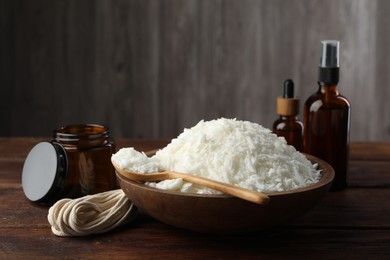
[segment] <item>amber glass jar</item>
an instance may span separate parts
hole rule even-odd
[[[68,173],[72,173],[67,184],[71,196],[80,196],[97,193],[109,190],[114,189],[116,185],[115,171],[111,163],[111,156],[115,151],[115,143],[110,137],[108,128],[98,125],[86,124],[88,125],[73,125],[57,128],[54,133],[54,138],[53,142],[60,144],[66,151],[68,164]]]
[[[32,149],[27,157],[23,168],[22,183],[24,191],[28,199],[45,204],[50,204],[61,198],[75,198],[87,195],[103,192],[117,188],[115,171],[111,163],[111,156],[115,151],[115,143],[110,137],[108,128],[100,125],[85,124],[83,125],[72,125],[57,128],[54,132],[52,141],[39,143]]]

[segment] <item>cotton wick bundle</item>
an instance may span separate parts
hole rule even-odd
[[[118,189],[97,194],[85,196],[77,199],[63,199],[58,201],[49,209],[48,218],[53,233],[58,236],[87,236],[87,235],[103,233],[113,229],[116,227],[129,222],[134,219],[137,211],[135,206],[133,204],[126,196],[121,189]]]

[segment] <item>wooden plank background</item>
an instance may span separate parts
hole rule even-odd
[[[0,0],[0,136],[48,136],[56,126],[74,123],[101,123],[109,126],[114,137],[174,137],[186,127],[191,127],[200,120],[226,117],[254,121],[270,128],[277,117],[275,110],[275,98],[281,94],[283,81],[290,77],[296,82],[296,93],[301,97],[301,106],[309,95],[317,90],[317,68],[319,61],[320,41],[324,39],[337,39],[341,41],[341,73],[340,92],[350,100],[352,107],[351,140],[390,140],[390,77],[390,62],[388,56],[390,43],[389,18],[390,2],[385,0],[296,0],[292,1],[274,0],[225,0],[116,0],[106,1],[16,0],[12,1]]]

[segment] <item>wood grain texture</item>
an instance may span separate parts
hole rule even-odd
[[[341,41],[341,72],[340,91],[350,100],[352,108],[351,140],[390,140],[390,103],[389,75],[390,64],[387,55],[390,39],[388,26],[390,3],[384,0],[338,0],[323,1],[299,0],[295,1],[233,0],[190,0],[184,1],[170,0],[60,1],[36,0],[1,1],[0,83],[1,87],[0,136],[47,136],[58,125],[77,123],[99,123],[108,125],[115,137],[174,137],[186,127],[191,127],[200,120],[227,117],[253,121],[270,128],[277,117],[275,109],[277,96],[281,94],[283,81],[290,77],[296,82],[296,92],[301,99],[301,109],[306,98],[317,89],[317,68],[319,61],[320,39],[337,39]]]
[[[51,232],[47,217],[48,208],[28,202],[23,193],[20,181],[24,158],[35,143],[47,139],[37,138],[0,138],[0,259],[56,259],[60,258],[75,259],[136,259],[140,258],[185,259],[221,259],[288,258],[311,259],[315,258],[332,259],[390,259],[389,235],[390,223],[390,204],[386,203],[390,195],[390,143],[351,143],[351,163],[350,180],[354,185],[344,191],[328,193],[317,207],[293,222],[266,232],[233,236],[212,235],[197,233],[171,227],[141,213],[135,221],[104,234],[78,238],[63,238],[54,236]],[[118,148],[132,146],[139,150],[144,151],[165,147],[167,140],[122,139],[117,142]],[[381,186],[373,186],[374,182],[385,184]],[[368,150],[372,151],[369,155]]]

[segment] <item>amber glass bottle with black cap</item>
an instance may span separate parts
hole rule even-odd
[[[304,108],[304,151],[328,162],[335,169],[335,177],[331,189],[333,191],[346,189],[347,183],[347,175],[349,147],[350,117],[350,105],[347,99],[340,94],[338,89],[339,75],[339,41],[321,41],[321,57],[319,69],[318,86],[317,92],[310,96],[305,103]]]
[[[285,138],[288,144],[294,146],[298,151],[302,151],[303,143],[302,136],[303,138],[303,124],[298,120],[299,108],[299,99],[294,97],[294,83],[290,78],[284,82],[284,87],[283,96],[279,96],[277,99],[277,105],[276,107],[277,113],[280,117],[274,122],[273,127],[273,131],[276,135],[281,136]]]

